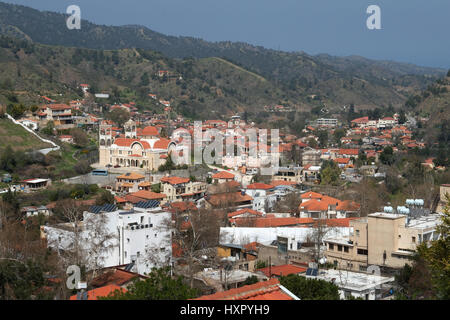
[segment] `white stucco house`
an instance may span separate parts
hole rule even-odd
[[[73,222],[51,226],[43,226],[42,231],[42,237],[47,239],[48,247],[61,252],[73,250],[75,243],[80,243],[82,252],[88,255],[86,259],[88,268],[95,262],[96,266],[100,264],[103,268],[121,265],[133,264],[131,271],[144,275],[151,272],[152,267],[162,267],[170,265],[172,254],[172,248],[171,229],[168,223],[171,219],[171,213],[164,211],[159,207],[147,208],[135,207],[131,210],[116,210],[109,212],[102,211],[101,207],[96,207],[94,212],[84,212],[83,221],[79,223],[76,233]],[[93,250],[100,243],[104,250]],[[100,221],[104,222],[99,229],[98,225]],[[101,238],[105,233],[109,236]],[[109,239],[102,243],[105,238]]]

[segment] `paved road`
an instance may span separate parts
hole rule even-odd
[[[116,177],[120,175],[121,174],[115,174],[111,173],[107,176],[95,176],[90,173],[88,174],[79,176],[66,179],[62,180],[66,183],[73,184],[96,184],[100,186],[110,185],[115,183],[116,179]]]
[[[39,152],[44,154],[45,155],[54,150],[59,150],[60,148],[57,144],[50,140],[46,139],[45,139],[40,136],[33,130],[29,128],[25,125],[21,123],[16,120],[11,116],[7,113],[6,114],[6,115],[10,121],[11,120],[14,123],[19,125],[42,141],[49,144],[53,146],[52,148],[47,148],[39,150],[38,149]]]

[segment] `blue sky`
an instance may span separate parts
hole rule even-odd
[[[25,5],[42,10],[65,12],[67,7],[72,4],[80,5],[82,18],[99,24],[112,25],[137,24],[146,26],[153,30],[166,34],[198,37],[210,41],[241,41],[270,48],[288,51],[304,51],[309,54],[326,53],[339,56],[358,55],[374,59],[407,62],[427,66],[450,68],[450,1],[445,0],[246,0],[1,0],[5,2]],[[369,5],[378,5],[381,9],[381,30],[367,30],[366,23],[368,16],[366,10]]]

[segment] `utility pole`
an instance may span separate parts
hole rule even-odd
[[[270,279],[272,275],[271,268],[271,256],[269,256],[269,279]]]

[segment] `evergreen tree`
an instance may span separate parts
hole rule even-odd
[[[291,274],[280,279],[280,283],[295,295],[302,300],[340,300],[338,288],[335,284],[322,280],[312,279],[308,279],[302,276]]]
[[[149,278],[143,281],[137,280],[129,287],[127,292],[121,292],[117,291],[106,297],[100,298],[100,300],[185,300],[197,297],[199,293],[197,289],[193,289],[186,285],[183,276],[171,277],[169,268],[163,268],[161,269],[153,269],[149,276]]]

